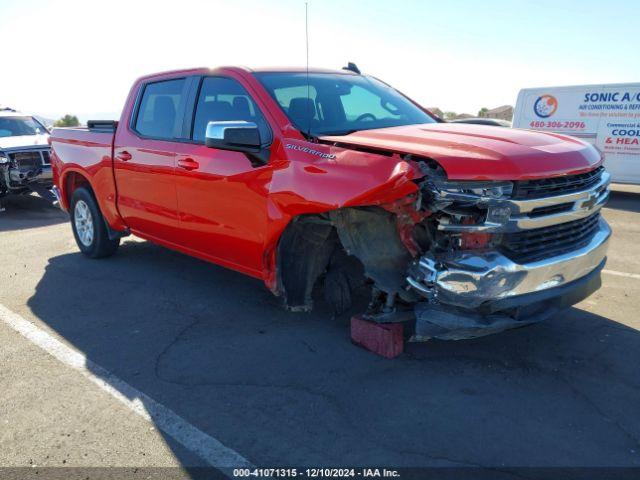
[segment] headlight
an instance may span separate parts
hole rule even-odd
[[[8,157],[5,156],[0,154],[0,165],[8,164],[9,162],[9,161]]]
[[[510,218],[511,210],[505,201],[510,198],[514,186],[512,182],[462,181],[447,181],[439,179],[431,183],[430,188],[431,199],[429,207],[432,211],[440,210],[453,215],[453,220],[440,220],[449,226],[456,222],[460,223],[462,218],[470,218],[475,225],[494,226],[505,224]],[[456,225],[469,231],[473,228],[468,225],[464,226]]]
[[[513,182],[489,182],[467,181],[442,181],[435,183],[436,189],[444,196],[450,196],[454,199],[463,200],[485,200],[507,198],[511,196],[513,189]]]

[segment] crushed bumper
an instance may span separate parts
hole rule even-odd
[[[542,292],[571,283],[592,272],[603,263],[606,256],[611,230],[604,219],[599,219],[598,228],[588,244],[567,253],[531,263],[517,263],[497,251],[470,251],[458,252],[436,259],[424,256],[411,268],[407,281],[417,291],[429,300],[466,309],[477,309],[486,314],[502,310],[512,304],[518,303],[516,299],[524,295]]]
[[[544,321],[556,315],[559,311],[583,300],[596,291],[601,285],[601,273],[607,259],[603,259],[597,267],[585,276],[566,284],[536,292],[504,298],[491,303],[492,309],[469,310],[440,304],[420,303],[415,306],[416,324],[412,341],[423,341],[433,338],[448,340],[459,340],[479,337]]]

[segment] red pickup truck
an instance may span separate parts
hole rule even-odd
[[[540,321],[592,294],[599,286],[611,230],[599,214],[609,195],[609,175],[603,168],[601,154],[589,144],[567,136],[523,130],[444,122],[382,81],[352,70],[224,68],[175,71],[147,76],[135,81],[118,122],[88,122],[88,128],[54,129],[51,138],[55,192],[62,208],[70,213],[72,227],[80,251],[93,259],[114,254],[122,237],[130,234],[261,279],[292,310],[310,310],[313,286],[321,286],[337,312],[348,307],[355,288],[371,288],[371,302],[365,317],[376,322],[415,321],[415,338],[468,338]]]

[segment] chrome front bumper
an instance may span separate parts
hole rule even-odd
[[[434,259],[427,256],[421,257],[411,268],[407,281],[417,291],[430,300],[470,309],[481,307],[485,303],[517,296],[539,292],[568,284],[585,276],[597,268],[605,260],[611,231],[605,220],[600,218],[597,231],[588,244],[571,252],[535,262],[520,264],[513,261],[496,251],[462,251]]]

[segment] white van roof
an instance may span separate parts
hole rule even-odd
[[[581,88],[579,89],[588,88],[617,87],[632,86],[640,86],[640,82],[629,82],[625,83],[606,83],[594,84],[572,85],[551,86],[531,87],[524,88],[519,91],[543,90],[560,89],[564,89]]]

